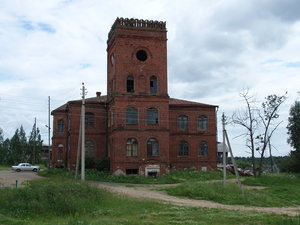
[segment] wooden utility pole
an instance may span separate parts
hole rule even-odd
[[[240,189],[243,194],[243,191],[240,179],[234,157],[229,140],[225,126],[225,116],[223,112],[222,118],[223,134],[223,171],[225,171],[224,174],[224,186],[226,183],[226,157],[226,153],[225,146],[226,148],[225,140],[226,138],[227,143],[230,153],[232,162],[234,167],[234,171],[237,178]]]
[[[81,152],[81,180],[84,181],[85,181],[85,98],[86,90],[83,82],[82,85],[82,100],[81,117]]]

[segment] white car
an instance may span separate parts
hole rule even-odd
[[[31,164],[27,163],[20,163],[20,164],[16,166],[12,166],[12,170],[19,172],[22,171],[31,171],[36,172],[40,170],[40,167],[38,166],[32,166]]]

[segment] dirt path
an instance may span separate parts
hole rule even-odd
[[[203,200],[196,200],[181,198],[170,196],[162,192],[150,190],[154,186],[144,187],[127,187],[117,184],[106,183],[98,182],[89,182],[99,187],[107,189],[119,194],[126,195],[132,197],[139,198],[143,198],[161,201],[161,202],[165,203],[169,203],[182,206],[187,206],[202,207],[224,209],[231,210],[250,211],[263,212],[268,213],[283,214],[291,216],[296,216],[300,215],[300,206],[294,207],[285,207],[281,208],[277,207],[256,207],[236,205],[227,205],[209,201]]]
[[[23,185],[24,181],[39,179],[43,179],[43,177],[38,176],[37,173],[31,171],[27,171],[17,172],[9,170],[10,171],[0,171],[0,186],[7,186],[9,187],[16,186],[16,181],[18,181],[18,185]]]

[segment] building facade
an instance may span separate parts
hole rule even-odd
[[[167,32],[165,22],[117,18],[108,34],[107,47],[107,95],[103,96],[99,93],[93,98],[86,99],[86,112],[85,116],[86,136],[86,154],[96,161],[107,156],[110,160],[110,171],[115,174],[128,174],[157,175],[165,173],[172,169],[194,168],[200,170],[208,170],[215,169],[217,165],[217,145],[216,106],[178,99],[170,98],[168,94],[167,67]],[[70,101],[52,112],[53,117],[52,162],[53,166],[64,166],[70,169],[75,168],[79,137],[81,101]]]

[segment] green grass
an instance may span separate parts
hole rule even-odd
[[[243,184],[264,186],[267,188],[260,190],[248,189],[244,189],[244,193],[242,193],[237,184],[227,184],[224,186],[222,182],[207,183],[199,182],[190,182],[184,183],[176,187],[164,188],[165,191],[170,195],[185,197],[195,199],[209,200],[225,204],[231,204],[253,206],[276,207],[282,207],[287,206],[300,205],[300,181],[299,176],[286,174],[274,175],[264,175],[258,178],[246,178]]]
[[[6,166],[0,165],[0,171],[10,170],[12,168],[10,166]]]
[[[86,170],[86,174],[85,176],[87,180],[90,180],[106,182],[126,183],[137,184],[166,184],[181,183],[187,181],[200,181],[217,180],[222,179],[222,173],[218,171],[204,172],[192,170],[174,170],[167,174],[160,176],[156,178],[152,177],[138,176],[115,176],[105,172],[100,172],[96,170]],[[69,171],[64,169],[51,169],[43,171],[38,174],[45,177],[55,177],[74,178],[75,176],[74,172]]]
[[[177,206],[142,200],[130,199],[126,197],[113,194],[107,191],[89,186],[83,183],[69,180],[40,180],[30,182],[30,185],[24,188],[5,190],[0,190],[0,224],[7,225],[58,225],[93,225],[100,224],[111,225],[115,224],[132,225],[157,225],[174,224],[193,225],[197,224],[202,225],[208,225],[247,224],[251,225],[260,224],[287,224],[294,225],[300,223],[300,217],[291,217],[280,215],[268,214],[253,212],[245,212],[203,208]]]

